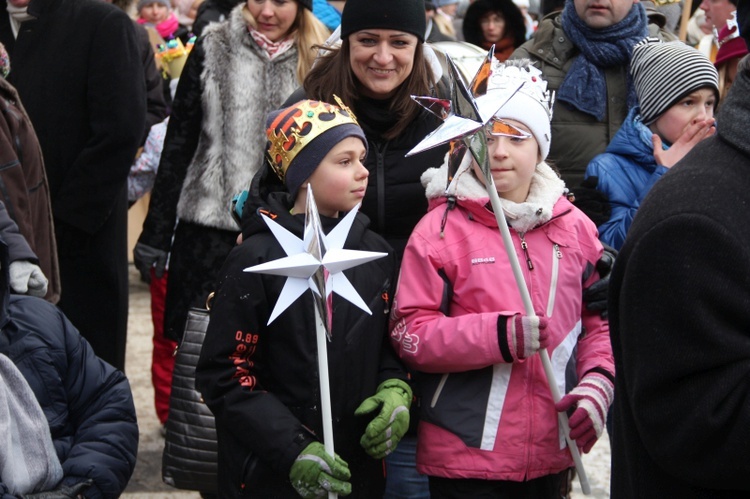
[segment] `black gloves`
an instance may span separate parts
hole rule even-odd
[[[144,282],[150,283],[151,280],[150,271],[153,266],[156,277],[161,278],[163,275],[166,267],[168,252],[141,243],[137,243],[134,248],[133,252],[134,258],[134,264],[139,271]]]
[[[607,299],[609,280],[612,267],[618,252],[613,248],[604,244],[604,252],[596,264],[596,269],[600,276],[599,280],[583,291],[583,300],[586,305],[587,310],[594,311],[598,311],[603,319],[608,319]]]

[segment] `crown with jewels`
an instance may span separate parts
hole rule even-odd
[[[550,92],[547,88],[547,83],[543,78],[542,72],[531,64],[529,60],[522,59],[518,60],[510,60],[503,62],[495,61],[492,66],[487,91],[506,91],[511,92],[518,89],[518,93],[524,94],[540,104],[544,108],[549,120],[551,120],[554,101],[554,92]]]
[[[280,179],[284,181],[287,170],[296,157],[300,154],[305,147],[322,134],[335,127],[348,124],[358,125],[356,118],[349,108],[345,105],[338,96],[333,95],[338,106],[326,102],[311,100],[304,100],[282,110],[273,118],[266,131],[269,143],[266,155],[268,161]]]

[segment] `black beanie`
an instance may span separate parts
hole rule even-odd
[[[313,10],[313,0],[296,0],[299,4],[307,9],[312,12]]]
[[[426,30],[425,5],[424,0],[347,0],[344,6],[341,23],[341,37],[344,38],[355,32],[365,29],[389,29],[406,32],[415,35],[423,43]]]

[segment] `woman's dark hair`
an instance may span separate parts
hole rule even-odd
[[[350,62],[350,46],[348,38],[344,38],[339,48],[317,47],[329,51],[319,59],[304,80],[303,87],[308,98],[334,103],[333,94],[337,95],[346,105],[357,111],[356,104],[359,98],[361,85],[354,74]],[[390,111],[398,118],[395,125],[383,134],[383,138],[390,140],[400,135],[412,122],[420,112],[420,107],[411,99],[411,95],[431,95],[434,82],[434,78],[423,53],[423,43],[417,39],[412,71],[390,99]]]
[[[471,43],[480,47],[484,47],[483,32],[480,25],[480,21],[483,16],[490,12],[496,12],[502,14],[505,20],[505,31],[503,36],[512,35],[514,39],[514,47],[518,47],[524,43],[526,35],[526,28],[523,15],[518,7],[514,4],[512,0],[476,0],[469,7],[464,18],[463,25],[463,34],[466,42]]]

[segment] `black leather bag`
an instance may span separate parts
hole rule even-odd
[[[214,418],[211,412],[202,400],[201,395],[195,389],[195,372],[209,320],[209,311],[191,307],[188,313],[184,335],[176,353],[170,399],[169,415],[165,428],[166,432],[165,443],[162,459],[162,477],[164,482],[179,489],[194,490],[210,494],[217,493],[217,441]]]

